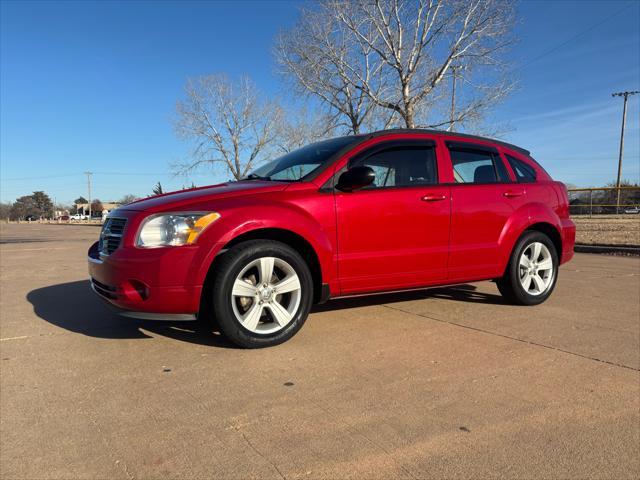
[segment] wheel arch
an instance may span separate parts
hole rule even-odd
[[[538,231],[548,236],[551,240],[557,251],[559,262],[562,262],[562,249],[563,245],[561,229],[561,222],[557,215],[546,205],[537,202],[524,205],[512,214],[503,229],[499,240],[499,244],[501,252],[501,259],[500,263],[503,273],[508,267],[510,258],[517,243],[524,233],[528,231]]]
[[[538,222],[528,226],[523,234],[529,231],[537,231],[542,233],[549,237],[552,242],[553,243],[557,253],[559,262],[561,262],[562,250],[562,239],[559,231],[553,224],[546,222]]]
[[[558,228],[549,222],[543,221],[537,221],[539,222],[530,223],[520,228],[518,233],[512,237],[510,244],[510,248],[506,251],[506,255],[503,262],[502,274],[503,276],[509,267],[509,262],[520,238],[529,231],[536,231],[545,234],[551,241],[556,249],[559,263],[561,262],[562,250],[562,239]]]
[[[301,235],[297,233],[287,229],[276,227],[267,227],[265,228],[258,228],[241,233],[225,243],[213,259],[209,267],[205,278],[203,292],[206,292],[211,284],[217,263],[226,251],[241,243],[251,240],[271,240],[278,241],[287,245],[299,253],[309,267],[313,282],[313,294],[314,304],[323,300],[323,279],[321,263],[318,254],[310,242]],[[208,296],[202,294],[201,306],[207,306],[202,303]]]

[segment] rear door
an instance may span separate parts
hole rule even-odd
[[[546,179],[547,175],[542,174],[542,178],[538,178],[538,173],[534,167],[529,163],[530,161],[514,152],[507,151],[503,150],[502,153],[513,173],[517,182],[526,189],[526,194],[528,202],[533,203],[541,203],[545,205],[555,205],[557,202],[557,197],[550,181]]]
[[[355,192],[335,192],[338,239],[338,266],[342,294],[406,288],[434,283],[446,277],[450,215],[449,187],[438,184],[436,149],[434,141],[386,140],[357,155],[349,161],[347,167],[362,165],[370,166],[376,174],[375,183]]]
[[[450,281],[490,278],[501,275],[503,267],[498,247],[500,237],[509,219],[518,208],[526,208],[526,192],[524,186],[513,182],[497,149],[487,145],[464,142],[446,142],[453,170],[454,183],[451,187],[452,205],[451,234],[449,271]]]

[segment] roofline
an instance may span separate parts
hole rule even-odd
[[[531,155],[530,151],[519,146],[502,141],[487,137],[463,133],[462,133],[431,129],[413,129],[400,128],[396,129],[390,129],[377,131],[365,134],[357,135],[359,136],[369,138],[374,138],[388,134],[401,133],[417,133],[433,135],[459,137],[477,140],[492,142],[497,144],[514,150],[520,153],[530,157]]]

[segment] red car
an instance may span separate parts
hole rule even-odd
[[[562,183],[555,182],[524,148],[476,136],[425,130],[391,130],[370,134],[335,138],[304,147],[263,165],[243,180],[161,195],[131,203],[111,212],[103,227],[99,240],[89,249],[89,268],[93,290],[128,315],[148,319],[210,319],[232,341],[246,348],[275,345],[292,337],[303,326],[312,305],[332,298],[494,279],[502,295],[512,303],[535,306],[550,296],[558,279],[558,266],[572,258],[576,228],[569,217],[567,191]]]

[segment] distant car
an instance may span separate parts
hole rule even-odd
[[[58,219],[55,220],[64,221],[68,221],[70,220],[70,216],[68,215],[62,215],[56,218]]]
[[[640,207],[629,207],[631,208],[626,208],[624,211],[625,214],[639,214],[640,212]]]
[[[243,347],[260,347],[278,344],[293,336],[304,324],[312,304],[336,297],[455,284],[492,279],[509,302],[522,305],[540,304],[551,295],[558,277],[558,266],[572,259],[576,228],[569,216],[566,186],[553,180],[526,150],[509,144],[475,136],[423,130],[393,130],[323,141],[292,152],[265,165],[239,181],[156,196],[128,204],[109,213],[98,240],[87,253],[93,291],[128,315],[149,319],[186,319],[215,320],[222,334]]]
[[[26,221],[35,221],[39,220],[39,217],[34,215],[27,215],[25,218]]]
[[[89,217],[87,215],[79,214],[74,214],[69,217],[70,220],[78,220],[76,221],[83,220],[87,220]]]

